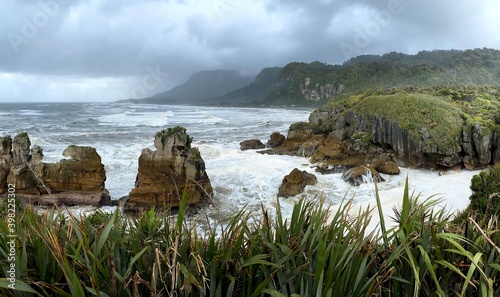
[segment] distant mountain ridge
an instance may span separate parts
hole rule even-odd
[[[266,103],[261,101],[276,87],[276,80],[278,75],[282,68],[280,67],[268,67],[270,68],[265,68],[256,76],[254,81],[248,85],[234,91],[228,93],[223,96],[216,98],[215,102],[216,101],[224,105],[256,105]]]
[[[276,105],[320,106],[332,100],[350,96],[371,89],[377,90],[401,87],[462,86],[500,85],[500,50],[483,48],[470,50],[444,50],[422,51],[414,55],[392,52],[382,55],[362,55],[351,59],[340,65],[331,65],[317,61],[310,63],[292,62],[283,67],[264,68],[255,78],[241,75],[237,72],[225,70],[205,71],[193,74],[188,81],[170,90],[146,99],[133,101],[142,103],[208,105],[241,105],[245,106]]]
[[[475,49],[466,51],[450,50],[422,51],[415,55],[410,55],[393,52],[381,56],[371,55],[360,56],[349,60],[341,65],[329,65],[321,62],[303,63],[294,62],[287,65],[282,69],[277,78],[276,87],[266,98],[266,102],[273,104],[313,104],[322,105],[337,97],[350,96],[371,89],[388,89],[396,87],[426,87],[444,85],[456,86],[461,85],[472,86],[487,85],[500,86],[500,51],[492,49]]]
[[[124,100],[120,102],[135,102],[161,104],[180,104],[185,105],[210,104],[210,99],[222,96],[230,92],[250,84],[255,79],[251,76],[241,75],[239,72],[231,70],[208,70],[195,73],[184,83],[175,87],[168,91],[156,94],[152,97],[143,99],[136,99]]]

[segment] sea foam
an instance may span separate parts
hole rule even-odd
[[[222,216],[234,214],[244,208],[258,219],[262,204],[270,213],[274,213],[277,205],[277,192],[283,177],[296,168],[316,174],[319,182],[314,186],[308,186],[302,195],[286,199],[279,199],[284,217],[289,216],[294,205],[301,196],[310,199],[324,198],[327,204],[337,205],[351,196],[359,207],[375,206],[374,183],[367,183],[355,188],[341,179],[341,174],[320,175],[306,159],[299,157],[259,154],[254,151],[239,151],[239,141],[256,138],[266,142],[272,132],[278,131],[286,135],[287,130],[291,123],[307,120],[311,110],[299,109],[239,108],[178,106],[98,103],[52,104],[48,106],[38,106],[36,111],[28,105],[17,105],[7,106],[0,115],[3,135],[9,134],[13,136],[22,131],[28,132],[34,145],[44,147],[44,162],[56,162],[62,159],[62,151],[71,144],[96,147],[107,172],[106,186],[114,200],[128,194],[134,185],[138,167],[138,159],[143,148],[153,148],[154,134],[160,130],[179,125],[186,127],[188,132],[194,139],[193,145],[199,147],[214,189],[214,205],[200,211],[199,222],[207,218],[215,220]],[[435,172],[426,170],[406,169],[398,176],[383,176],[387,181],[378,184],[386,215],[392,215],[391,208],[401,203],[405,179],[408,174],[412,191],[425,197],[436,194],[443,198],[443,202],[450,211],[464,208],[468,205],[470,178],[478,172],[465,171],[442,176]],[[377,225],[377,219],[375,215],[372,224]]]

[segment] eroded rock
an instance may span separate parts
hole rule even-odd
[[[342,178],[347,182],[354,186],[358,186],[364,183],[373,182],[375,179],[377,182],[381,182],[385,181],[378,173],[373,167],[367,166],[358,166],[348,170],[343,173]]]
[[[249,150],[262,149],[266,147],[259,139],[249,139],[251,140],[247,140],[240,142],[240,150]]]
[[[156,150],[144,149],[139,158],[139,166],[135,186],[130,193],[125,205],[125,210],[137,210],[141,208],[149,208],[153,206],[160,208],[170,208],[179,206],[184,189],[186,189],[188,197],[188,203],[192,204],[207,203],[213,190],[208,176],[205,170],[205,164],[198,149],[190,146],[192,140],[186,133],[186,129],[182,127],[177,127],[164,130],[156,134],[154,142]]]
[[[21,133],[14,138],[11,151],[9,154],[9,140],[5,141],[6,146],[2,146],[1,164],[0,177],[8,166],[7,184],[16,184],[16,195],[23,199],[35,204],[72,205],[92,205],[99,206],[111,204],[109,193],[105,188],[106,175],[104,166],[101,162],[101,158],[94,147],[70,146],[64,151],[63,155],[70,158],[54,163],[43,163],[43,149],[37,145],[30,149],[31,143],[27,133]],[[0,192],[5,192],[5,184],[2,184],[0,178]]]
[[[269,147],[276,147],[282,145],[285,140],[285,136],[278,132],[273,132],[270,136],[270,138],[267,143],[266,146]]]
[[[391,175],[397,175],[400,173],[400,169],[396,163],[392,162],[388,162],[383,159],[378,159],[371,163],[371,167],[376,171],[380,173]]]
[[[317,180],[316,175],[312,174],[305,171],[301,171],[295,167],[291,173],[285,176],[279,188],[278,193],[278,197],[288,197],[295,196],[303,192],[307,185],[312,185],[316,184]]]

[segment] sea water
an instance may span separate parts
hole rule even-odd
[[[194,138],[193,145],[199,147],[214,189],[213,205],[201,211],[200,216],[215,220],[237,212],[244,208],[258,217],[262,206],[274,213],[277,203],[278,188],[284,176],[296,168],[316,174],[319,182],[314,186],[308,186],[303,196],[309,199],[324,199],[327,204],[338,205],[344,198],[353,198],[361,207],[374,206],[374,184],[364,184],[356,188],[343,181],[340,174],[322,175],[313,171],[315,167],[302,157],[257,154],[254,150],[240,151],[239,143],[244,140],[256,138],[266,142],[272,132],[276,131],[286,135],[289,125],[295,122],[307,120],[311,109],[207,107],[102,103],[37,103],[33,104],[0,104],[0,136],[10,135],[14,137],[18,132],[28,132],[33,145],[40,145],[44,151],[43,162],[56,162],[62,159],[62,151],[71,144],[96,147],[107,172],[106,187],[114,200],[126,196],[134,186],[138,165],[138,159],[143,148],[153,148],[154,134],[163,129],[180,125],[187,128],[187,133]],[[409,177],[411,191],[426,197],[434,194],[443,199],[442,205],[452,211],[465,208],[468,204],[470,180],[476,172],[467,171],[441,176],[436,172],[419,169],[403,169],[399,176],[383,175],[386,181],[379,184],[381,198],[386,212],[391,215],[391,208],[400,204],[406,175]],[[283,214],[288,217],[299,196],[286,199],[279,199]]]

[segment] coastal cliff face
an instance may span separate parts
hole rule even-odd
[[[156,206],[162,208],[169,208],[179,206],[181,197],[185,186],[189,199],[188,204],[197,204],[207,201],[213,190],[208,176],[205,170],[205,164],[198,149],[190,146],[192,140],[186,133],[186,129],[179,127],[174,127],[157,133],[155,137],[154,143],[156,150],[144,149],[139,158],[139,165],[138,172],[134,189],[130,193],[124,208],[131,210],[137,210],[144,207]]]
[[[310,157],[311,161],[321,163],[325,166],[341,166],[350,167],[364,165],[381,156],[388,161],[394,161],[403,166],[414,166],[435,169],[445,169],[462,165],[469,169],[479,169],[500,161],[500,141],[499,132],[495,130],[490,121],[473,121],[462,106],[463,102],[456,102],[446,97],[421,94],[404,94],[372,95],[353,97],[347,101],[321,108],[311,113],[308,123],[296,123],[290,127],[287,138],[281,146],[273,149],[273,153],[282,153]]]
[[[439,86],[499,86],[497,74],[500,67],[500,51],[484,48],[464,51],[422,51],[415,55],[407,55],[393,52],[380,56],[369,56],[365,55],[350,59],[341,65],[330,65],[316,61],[311,63],[303,63],[293,62],[286,65],[280,72],[277,78],[275,87],[266,98],[266,103],[279,104],[312,105],[321,105],[332,99],[336,100],[345,95],[354,96],[362,92],[375,89],[389,89],[404,86],[420,87]]]
[[[27,133],[20,133],[13,140],[8,136],[0,139],[2,145],[0,153],[0,193],[6,193],[8,184],[15,184],[16,190],[16,195],[37,204],[94,205],[98,206],[111,204],[109,193],[105,188],[106,175],[104,166],[101,162],[101,158],[94,147],[70,146],[63,151],[63,156],[67,158],[55,163],[43,163],[43,149],[38,146],[31,147],[31,142]]]
[[[289,104],[308,104],[306,103],[316,104],[320,101],[325,102],[333,96],[343,93],[344,86],[339,82],[329,78],[327,74],[331,71],[332,66],[319,62],[314,62],[310,64],[302,63],[291,63],[287,65],[281,70],[276,79],[275,88],[267,97],[267,102],[278,103],[286,102]]]

